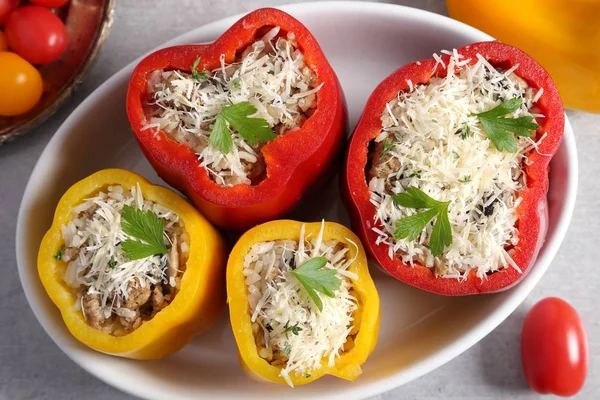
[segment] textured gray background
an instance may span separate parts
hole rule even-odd
[[[115,19],[110,36],[97,62],[74,99],[51,119],[26,137],[0,147],[0,267],[3,271],[0,281],[0,400],[41,399],[57,399],[66,400],[131,399],[88,374],[68,359],[44,332],[29,309],[18,279],[14,250],[14,235],[18,208],[28,178],[37,159],[52,135],[73,109],[100,84],[131,61],[161,43],[194,28],[223,17],[265,6],[285,4],[292,0],[119,0]],[[519,353],[520,330],[525,313],[539,299],[549,296],[566,298],[580,312],[588,332],[591,357],[590,370],[586,384],[578,399],[600,399],[600,313],[600,282],[596,255],[600,228],[600,161],[600,116],[577,112],[568,112],[576,137],[580,163],[579,188],[576,208],[567,236],[550,269],[532,293],[516,312],[478,344],[443,367],[407,385],[371,399],[499,399],[511,397],[517,399],[533,399],[541,397],[528,389],[521,372]],[[419,1],[405,0],[391,2],[447,14],[442,0]]]

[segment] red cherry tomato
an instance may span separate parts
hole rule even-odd
[[[30,0],[31,2],[37,5],[49,8],[57,8],[61,7],[70,1],[68,0]]]
[[[3,26],[8,16],[11,12],[12,11],[17,8],[19,4],[19,0],[0,0],[0,26]]]
[[[521,354],[524,373],[529,385],[536,391],[540,393],[551,393],[561,396],[571,396],[577,393],[583,385],[587,373],[588,363],[588,346],[586,333],[578,314],[574,308],[566,302],[558,298],[551,297],[541,300],[528,313],[524,322],[521,339]]]
[[[33,64],[41,65],[56,61],[67,47],[67,36],[66,29],[62,21],[48,9],[38,6],[24,6],[14,11],[10,14],[5,27],[6,38],[9,46],[12,50],[28,61]]]

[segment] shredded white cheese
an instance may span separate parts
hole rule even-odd
[[[510,256],[510,248],[518,243],[517,219],[518,193],[527,184],[522,168],[530,151],[537,149],[537,144],[532,138],[518,137],[518,151],[514,153],[498,151],[488,138],[474,114],[489,110],[513,97],[523,97],[523,106],[508,117],[544,117],[531,111],[540,95],[514,74],[518,66],[506,71],[497,70],[479,54],[473,66],[466,66],[470,61],[454,50],[447,65],[436,55],[437,64],[447,68],[447,77],[434,78],[426,85],[413,85],[409,81],[410,91],[400,92],[396,98],[389,102],[382,114],[382,132],[375,140],[379,154],[375,155],[369,181],[370,198],[376,209],[375,223],[381,222],[383,229],[376,227],[372,228],[378,235],[377,242],[389,245],[389,257],[400,256],[404,263],[413,265],[416,261],[433,269],[437,275],[447,278],[464,278],[472,269],[476,269],[477,276],[484,279],[486,273],[509,267],[520,270]],[[449,213],[453,242],[440,256],[434,258],[428,246],[433,224],[429,224],[416,241],[396,240],[393,236],[397,222],[403,218],[422,211],[398,206],[392,200],[392,194],[403,192],[409,186],[417,187],[436,200],[451,202]],[[391,140],[392,145],[387,154],[382,154],[383,143]],[[461,136],[467,126],[471,134]]]
[[[265,171],[259,146],[250,146],[237,132],[233,133],[233,150],[226,154],[211,146],[208,142],[216,116],[227,105],[248,101],[257,108],[257,113],[251,117],[265,119],[277,135],[301,127],[316,105],[316,93],[322,85],[314,86],[316,79],[314,72],[305,64],[304,56],[297,46],[293,33],[287,33],[287,39],[280,37],[275,40],[281,29],[276,27],[243,51],[240,62],[226,64],[222,55],[220,68],[213,70],[208,77],[200,82],[196,81],[190,73],[178,71],[156,71],[148,77],[148,91],[151,95],[148,105],[149,121],[147,129],[161,129],[178,142],[188,145],[199,157],[200,163],[219,184],[229,186],[241,183],[252,184],[257,182]]]
[[[357,300],[352,289],[352,281],[359,278],[347,268],[355,261],[348,257],[349,248],[340,242],[323,241],[324,222],[319,235],[311,240],[305,236],[303,225],[299,241],[285,240],[255,243],[245,258],[243,271],[248,291],[249,308],[252,314],[253,330],[260,348],[259,355],[271,363],[281,368],[281,375],[291,387],[290,374],[310,376],[311,372],[320,368],[323,361],[330,366],[334,366],[336,357],[353,346],[352,334],[356,333],[353,323],[353,313],[358,309]],[[325,268],[334,268],[341,281],[341,285],[332,298],[320,294],[324,309],[320,312],[299,282],[290,272],[310,258],[324,255],[329,261]],[[291,327],[300,328],[294,333]]]
[[[145,211],[151,210],[164,220],[166,238],[170,240],[169,234],[183,229],[182,224],[177,215],[167,208],[144,199],[139,185],[127,191],[121,185],[108,186],[107,191],[101,191],[95,196],[87,199],[81,204],[73,208],[73,219],[66,225],[62,225],[62,236],[66,245],[61,255],[61,260],[68,263],[63,281],[75,289],[85,289],[78,294],[80,302],[83,295],[100,295],[100,304],[106,320],[114,313],[118,315],[132,311],[121,307],[131,290],[145,285],[166,282],[167,255],[157,255],[135,260],[129,260],[119,244],[131,237],[123,232],[121,225],[121,211],[124,205],[130,205]]]

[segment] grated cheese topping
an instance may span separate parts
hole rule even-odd
[[[335,360],[344,351],[350,350],[354,345],[353,337],[358,331],[353,325],[354,315],[358,308],[357,300],[352,289],[352,280],[358,279],[357,275],[347,269],[355,260],[348,257],[349,248],[339,241],[323,241],[324,221],[318,236],[314,238],[304,234],[304,225],[302,228],[299,241],[283,240],[255,243],[245,258],[243,272],[248,290],[249,309],[252,315],[253,328],[260,356],[281,369],[280,375],[293,387],[290,377],[292,373],[309,377],[312,371],[320,368],[323,362],[330,366],[335,365]],[[325,256],[329,260],[325,268],[335,269],[341,281],[341,285],[334,298],[320,295],[323,305],[323,310],[319,311],[310,298],[303,287],[290,272],[312,257]],[[296,327],[294,333],[291,327]]]
[[[216,116],[227,105],[247,101],[257,108],[257,113],[251,117],[265,119],[278,136],[300,128],[316,107],[316,95],[322,84],[315,87],[316,75],[305,63],[303,54],[298,47],[293,33],[288,33],[286,38],[278,37],[280,27],[275,27],[243,51],[239,61],[227,65],[222,54],[220,68],[211,71],[208,77],[200,82],[196,81],[190,73],[175,70],[167,71],[157,70],[150,75],[148,81],[148,110],[149,122],[145,129],[160,129],[177,142],[188,145],[198,156],[201,165],[218,184],[229,186],[241,183],[256,184],[264,177],[265,167],[259,146],[251,146],[236,132],[232,132],[233,148],[227,155],[209,144],[209,139]]]
[[[143,304],[128,305],[144,290],[150,295],[149,285],[167,285],[175,289],[179,279],[176,274],[168,274],[167,267],[177,269],[180,265],[170,266],[174,250],[187,254],[189,250],[187,235],[184,231],[183,222],[170,209],[145,199],[139,186],[126,190],[120,185],[110,186],[72,209],[72,220],[61,228],[64,246],[60,254],[61,260],[68,263],[63,280],[71,287],[79,290],[75,308],[81,309],[88,322],[99,322],[95,327],[100,328],[103,322],[114,317],[139,318],[139,312],[135,309]],[[134,206],[144,211],[151,210],[164,220],[165,234],[170,255],[157,255],[130,261],[119,244],[130,237],[121,228],[121,211],[124,205]],[[94,296],[99,299],[88,308],[86,301]],[[180,237],[180,247],[173,244]],[[95,320],[92,311],[100,313]],[[155,309],[162,305],[153,302]],[[162,290],[159,297],[164,302]]]
[[[371,229],[378,234],[377,243],[389,245],[389,257],[399,256],[403,262],[412,265],[416,262],[433,269],[437,276],[463,279],[474,268],[478,277],[484,279],[487,273],[510,267],[521,270],[511,257],[511,248],[518,243],[517,208],[520,202],[519,191],[527,185],[523,165],[528,163],[527,154],[538,146],[545,134],[536,142],[535,138],[517,137],[518,149],[516,153],[498,151],[490,141],[474,114],[489,110],[511,98],[523,97],[523,106],[507,117],[544,117],[535,113],[535,103],[542,95],[542,90],[536,92],[514,73],[518,65],[506,71],[496,69],[478,53],[476,62],[469,66],[470,61],[454,50],[450,55],[446,78],[434,78],[426,85],[408,83],[410,90],[398,93],[397,97],[390,101],[382,113],[382,131],[375,140],[375,152],[369,178],[370,201],[376,206],[375,223],[381,222],[382,228],[375,226]],[[433,224],[429,224],[415,241],[393,239],[397,221],[420,211],[398,206],[392,201],[392,194],[404,192],[408,186],[417,187],[436,200],[451,202],[449,212],[453,241],[439,257],[433,257],[428,246]],[[383,145],[391,140],[391,148],[384,154]],[[444,63],[437,55],[437,65]],[[467,126],[470,133],[464,136]]]

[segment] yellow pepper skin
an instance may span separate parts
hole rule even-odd
[[[42,240],[38,256],[38,272],[42,283],[49,297],[58,308],[68,329],[74,337],[87,346],[104,353],[132,359],[157,359],[178,351],[196,334],[211,326],[217,319],[224,305],[225,295],[223,277],[225,265],[225,245],[220,235],[212,225],[180,196],[165,188],[151,184],[141,176],[125,170],[107,169],[95,173],[74,184],[63,196],[58,204],[52,225]],[[70,221],[72,208],[109,185],[119,184],[127,189],[139,183],[144,198],[169,208],[181,218],[190,237],[190,249],[186,269],[182,276],[180,289],[170,304],[131,333],[117,337],[89,326],[81,311],[75,311],[73,307],[76,297],[76,292],[64,282],[63,278],[67,263],[55,260],[54,256],[64,243],[60,227]]]
[[[600,113],[600,0],[445,0],[451,17],[473,26],[508,44],[513,45],[525,51],[543,66],[551,75],[558,88],[566,107],[597,113]]]
[[[249,309],[243,268],[244,258],[254,243],[284,239],[299,240],[302,222],[287,220],[276,220],[254,227],[242,235],[230,253],[227,268],[227,292],[231,324],[239,352],[241,365],[248,376],[257,380],[287,384],[280,375],[280,368],[273,366],[259,356],[252,328],[251,315]],[[358,257],[348,269],[358,275],[358,280],[353,282],[353,289],[357,294],[359,306],[355,319],[358,329],[355,339],[355,347],[336,358],[334,367],[329,367],[326,358],[322,362],[322,367],[318,370],[313,370],[308,378],[291,373],[290,377],[294,386],[309,383],[325,375],[331,375],[348,380],[355,380],[362,372],[361,366],[373,350],[377,341],[380,319],[380,306],[378,293],[369,273],[366,255],[359,239],[353,232],[344,226],[333,222],[326,222],[323,240],[337,240],[349,247],[349,257]],[[321,223],[305,223],[305,234],[316,238],[320,230]],[[350,241],[358,245],[357,249]]]

